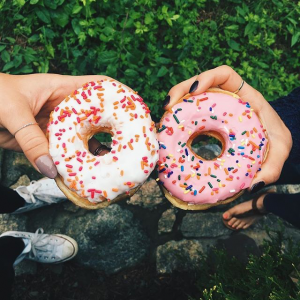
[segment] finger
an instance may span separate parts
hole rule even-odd
[[[235,92],[241,86],[242,78],[233,69],[227,66],[221,66],[214,69],[204,72],[190,80],[183,82],[172,88],[169,94],[172,96],[170,103],[166,108],[169,109],[173,105],[188,92],[191,92],[191,96],[205,92],[208,88],[218,86],[225,90]],[[280,134],[285,137],[290,134],[276,112],[272,109],[268,103],[260,93],[245,82],[238,94],[244,101],[249,102],[251,106],[258,115],[269,135],[269,142],[272,141],[276,148],[278,146],[276,142],[278,139],[274,138],[274,134]],[[270,144],[270,151],[268,160],[264,163],[264,166],[263,170],[253,182],[253,184],[258,184],[257,188],[262,187],[263,183],[259,183],[259,179],[268,183],[274,182],[280,173],[284,162],[288,154],[287,150],[290,149],[290,145],[284,145],[281,150],[287,155],[285,156],[280,154],[276,160],[273,154],[276,150]],[[267,171],[269,166],[274,172]],[[269,160],[271,163],[266,164]],[[188,88],[188,83],[191,84]],[[199,82],[196,85],[195,82]],[[292,140],[287,138],[286,140]]]
[[[24,153],[32,165],[41,173],[46,176],[50,178],[55,178],[57,175],[57,170],[53,161],[49,154],[48,147],[48,141],[46,137],[43,132],[38,125],[30,125],[24,128],[24,125],[32,123],[35,124],[36,122],[29,108],[24,105],[18,105],[14,110],[15,115],[19,117],[12,122],[6,117],[3,118],[5,127],[9,130],[11,134],[15,134],[15,138]]]
[[[285,162],[288,157],[289,152],[287,149],[285,144],[278,141],[275,145],[271,144],[274,142],[271,140],[269,140],[270,145],[269,146],[269,151],[266,160],[262,163],[261,171],[257,173],[255,178],[253,180],[249,189],[250,193],[256,193],[266,185],[270,184],[277,181],[280,177],[281,171]]]
[[[58,98],[61,102],[65,97],[84,85],[85,83],[94,81],[95,82],[103,80],[114,80],[114,82],[119,82],[107,76],[101,75],[94,75],[74,76],[64,75],[52,74],[50,78],[51,80],[51,93],[48,98],[50,101],[54,100],[58,100]],[[131,91],[133,90],[127,86],[123,84],[122,85],[126,87]]]
[[[1,148],[2,148],[19,152],[22,152],[22,150],[15,139],[11,134],[10,132],[6,130],[4,131],[1,130],[0,133],[0,142]]]
[[[243,80],[240,75],[230,67],[225,65],[202,73],[198,75],[197,79],[199,83],[196,90],[191,94],[193,95],[200,94],[206,91],[212,87],[218,87],[225,90],[235,93],[241,97],[244,101],[249,102],[254,111],[259,114],[263,106],[263,105],[268,102],[264,99],[263,95],[256,90],[245,82],[242,87],[238,92],[238,90],[241,86]]]
[[[174,105],[175,105],[177,101],[185,95],[188,94],[192,84],[194,83],[197,77],[198,76],[195,76],[174,86],[169,92],[164,102],[164,109],[168,110],[169,109]]]
[[[110,152],[111,149],[108,147],[100,143],[96,138],[92,137],[88,142],[88,144],[90,152],[96,156],[102,156]]]
[[[166,105],[165,109],[169,109],[180,99],[187,94],[195,95],[200,94],[206,91],[212,87],[219,87],[223,89],[228,91],[233,92],[237,91],[240,86],[242,82],[241,76],[237,73],[229,66],[221,66],[214,69],[206,71],[200,74],[180,83],[172,88],[169,92],[170,100],[168,105]],[[242,88],[237,94],[245,101],[249,102],[254,110],[257,112],[260,110],[262,101],[266,101],[262,95],[257,91],[245,82]]]
[[[193,95],[205,92],[208,88],[213,87],[219,87],[225,90],[232,92],[236,92],[241,84],[242,80],[241,76],[237,73],[229,66],[222,66],[206,71],[198,75],[196,79],[199,82],[196,88],[190,87],[191,89],[190,93]],[[248,85],[246,89],[254,89]],[[244,91],[244,85],[240,92],[241,93],[243,88]]]

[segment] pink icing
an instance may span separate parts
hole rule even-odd
[[[263,127],[249,104],[236,97],[222,93],[208,92],[203,94],[188,98],[172,107],[173,113],[165,113],[158,136],[160,145],[159,156],[159,181],[174,196],[190,204],[215,203],[220,200],[224,200],[249,187],[256,172],[260,170],[266,148],[267,142]],[[196,157],[194,152],[185,145],[192,134],[198,130],[202,132],[213,131],[221,134],[225,142],[223,153],[216,159],[209,161],[202,160]]]

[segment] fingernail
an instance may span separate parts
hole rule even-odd
[[[168,105],[170,101],[170,96],[168,95],[165,99],[163,103],[163,105],[164,107]]]
[[[265,182],[263,181],[261,181],[256,183],[251,187],[250,194],[253,194],[257,192],[265,186]]]
[[[189,92],[190,93],[192,93],[197,89],[199,82],[197,79],[191,86]]]
[[[36,160],[35,163],[37,167],[41,173],[49,178],[53,179],[54,178],[57,176],[57,171],[56,167],[53,162],[53,160],[48,156],[50,155],[43,155]]]

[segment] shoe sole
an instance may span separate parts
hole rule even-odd
[[[53,263],[56,264],[57,264],[65,262],[72,259],[73,258],[77,255],[78,251],[78,245],[76,241],[72,238],[66,235],[60,234],[54,234],[52,235],[60,237],[70,242],[72,245],[74,249],[72,250],[74,250],[72,254],[72,255],[65,259],[58,262]]]

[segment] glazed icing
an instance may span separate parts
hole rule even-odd
[[[49,140],[49,152],[65,185],[71,190],[77,193],[79,197],[87,199],[94,203],[106,200],[112,200],[120,194],[129,193],[129,190],[135,188],[143,183],[153,170],[158,159],[158,143],[156,139],[155,123],[151,120],[149,109],[138,94],[119,82],[111,79],[87,83],[81,88],[75,91],[57,106],[52,113],[48,126]],[[102,132],[101,128],[109,130],[112,135],[112,151],[103,156],[95,156],[87,150],[87,140],[96,132]]]
[[[161,121],[158,136],[160,146],[158,167],[159,175],[159,182],[175,197],[190,204],[209,204],[232,197],[241,190],[249,187],[257,171],[260,171],[267,143],[265,132],[259,119],[248,103],[244,102],[235,94],[226,94],[218,92],[208,92],[184,99],[172,107],[172,112],[166,112]],[[223,151],[218,158],[208,161],[196,156],[187,143],[190,137],[210,131],[219,133],[224,141]]]

